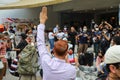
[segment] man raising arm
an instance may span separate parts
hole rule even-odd
[[[45,43],[44,33],[45,27],[45,23],[47,19],[47,7],[43,7],[41,12],[40,13],[40,24],[38,25],[37,34],[37,45],[40,57],[40,63],[42,67],[43,71],[43,80],[75,80],[76,75],[76,71],[75,67],[67,63],[66,63],[65,59],[68,52],[68,45],[66,41],[62,40],[57,41],[54,46],[53,52],[55,57],[51,58],[51,57],[47,50]]]

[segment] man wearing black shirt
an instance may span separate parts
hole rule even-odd
[[[74,53],[75,44],[76,42],[76,38],[77,32],[76,32],[74,27],[71,27],[71,30],[68,34],[68,39],[71,43],[73,45],[72,49]]]

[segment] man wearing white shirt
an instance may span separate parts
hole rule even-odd
[[[56,36],[58,40],[63,39],[65,34],[60,30],[59,31],[56,35]]]
[[[46,48],[44,34],[45,27],[45,23],[47,19],[47,7],[43,7],[41,12],[40,15],[40,24],[38,25],[37,38],[37,45],[40,57],[40,61],[43,71],[43,80],[75,80],[76,75],[76,71],[75,67],[70,64],[66,63],[66,58],[65,58],[68,52],[68,46],[67,41],[63,40],[59,40],[56,42],[55,43],[53,50],[54,56],[56,57],[51,58],[50,54],[49,53]]]
[[[54,33],[58,33],[59,31],[59,25],[57,23],[56,26],[53,30]]]
[[[55,35],[52,31],[51,29],[49,33],[48,34],[48,35],[50,46],[50,52],[51,52],[54,46],[54,37]]]

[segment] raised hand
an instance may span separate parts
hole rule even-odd
[[[45,24],[46,20],[48,19],[47,14],[47,7],[42,7],[42,9],[39,16],[40,20],[41,25],[42,24]]]

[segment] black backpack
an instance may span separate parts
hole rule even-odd
[[[78,59],[79,64],[81,65],[85,65],[86,67],[86,65],[91,66],[93,65],[94,56],[92,52],[87,52],[85,53],[80,55]]]

